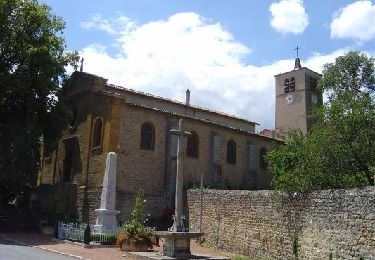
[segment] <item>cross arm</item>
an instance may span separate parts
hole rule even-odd
[[[183,136],[187,136],[192,135],[191,132],[185,131],[181,132],[180,130],[176,129],[171,129],[170,132],[172,135]]]

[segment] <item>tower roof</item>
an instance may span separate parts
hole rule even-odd
[[[300,59],[298,57],[295,59],[295,63],[294,70],[298,70],[302,68],[300,63]]]
[[[321,74],[310,69],[306,67],[300,67],[300,68],[296,70],[296,69],[289,71],[281,73],[274,75],[274,77],[278,77],[282,75],[291,73],[295,72],[294,73],[301,70],[302,72],[302,70],[309,71],[314,74],[315,74],[320,77],[322,76]]]

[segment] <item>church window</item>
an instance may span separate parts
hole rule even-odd
[[[141,128],[141,149],[148,150],[154,150],[154,149],[155,130],[153,124],[149,122],[147,122],[143,124]]]
[[[76,124],[77,118],[77,109],[74,109],[72,112],[72,116],[71,120],[69,124],[70,127],[72,127]]]
[[[103,126],[103,122],[102,118],[98,118],[100,117],[96,118],[94,122],[93,133],[93,145],[91,146],[96,147],[101,146],[102,142],[102,136]]]
[[[294,92],[295,90],[295,79],[296,78],[292,77],[289,79],[285,79],[284,82],[284,93]]]
[[[233,140],[229,140],[227,143],[227,162],[231,164],[235,164],[236,162],[236,144]]]
[[[285,79],[284,82],[284,93],[289,93],[289,79]]]
[[[295,90],[295,78],[293,77],[291,77],[289,84],[289,88],[290,92],[294,92]]]
[[[259,155],[259,165],[261,169],[267,169],[267,163],[265,159],[265,157],[267,153],[267,149],[264,147],[263,146],[260,150]]]
[[[190,157],[198,158],[199,142],[198,136],[197,133],[192,131],[191,133],[192,134],[188,136],[187,143],[187,156]]]

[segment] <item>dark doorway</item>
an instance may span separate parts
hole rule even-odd
[[[63,174],[62,178],[63,182],[70,182],[74,181],[75,177],[80,175],[82,170],[82,164],[80,156],[80,148],[78,138],[74,137],[76,138],[71,138],[67,139],[64,141],[65,147],[65,155],[63,163]]]

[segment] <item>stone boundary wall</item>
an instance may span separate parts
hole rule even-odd
[[[255,259],[297,259],[313,259],[338,259],[375,259],[375,187],[370,187],[363,189],[339,190],[327,190],[316,192],[304,197],[294,194],[290,196],[277,196],[271,191],[239,191],[217,190],[204,190],[202,198],[202,230],[205,234],[205,240],[220,249],[248,256]],[[199,230],[201,202],[199,190],[188,190],[187,208],[189,219],[190,230]]]

